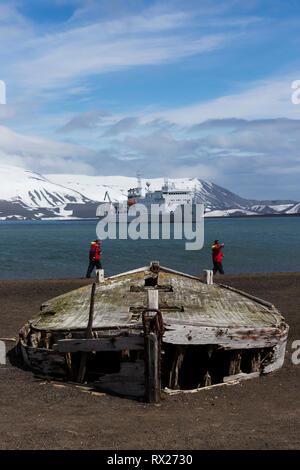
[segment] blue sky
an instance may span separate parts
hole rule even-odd
[[[0,162],[44,173],[65,173],[119,175],[134,176],[139,169],[144,176],[197,177],[210,180],[248,198],[280,198],[300,200],[300,106],[292,103],[292,81],[300,79],[300,2],[296,0],[191,1],[85,0],[0,0],[0,79],[5,81],[7,89],[6,104],[0,104]]]

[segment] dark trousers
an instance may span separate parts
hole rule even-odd
[[[97,269],[102,269],[102,266],[100,260],[90,260],[86,276],[86,278],[90,278],[90,276],[95,266],[96,268]]]
[[[214,264],[213,270],[213,274],[216,274],[219,270],[220,274],[224,274],[224,270],[222,264],[222,262],[217,261],[213,261],[213,266]]]

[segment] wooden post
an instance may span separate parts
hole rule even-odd
[[[159,373],[160,349],[158,342],[158,338],[155,326],[153,322],[157,312],[153,311],[154,312],[148,311],[150,312],[144,313],[144,331],[145,353],[145,398],[148,403],[157,403],[160,399],[160,375]],[[147,291],[147,307],[149,310],[153,309],[158,310],[158,290],[151,290],[153,289]]]
[[[100,283],[104,282],[104,270],[102,269],[98,269],[97,268],[96,273],[97,282]]]
[[[211,386],[212,384],[211,377],[209,373],[209,371],[207,371],[204,377],[204,387]]]
[[[94,282],[92,286],[91,295],[90,307],[88,325],[87,324],[86,335],[86,339],[92,338],[93,313],[94,315],[94,296],[96,287],[96,283]],[[81,357],[80,365],[77,378],[77,381],[81,383],[84,381],[85,374],[86,372],[86,368],[87,352],[82,352]]]
[[[147,307],[150,311],[152,307],[154,310],[154,311],[158,309],[159,308],[158,301],[158,290],[154,289],[149,289],[147,292]]]
[[[74,376],[72,369],[72,361],[71,352],[66,352],[65,355],[66,362],[68,369],[68,376],[70,379],[74,379],[73,374]],[[72,338],[72,334],[70,331],[65,337],[65,339],[70,339]]]
[[[205,283],[209,285],[213,285],[213,271],[211,270],[204,270],[204,279]]]
[[[261,356],[260,352],[254,351],[251,358],[251,372],[256,372],[260,371],[261,361]]]
[[[184,358],[185,350],[184,346],[177,345],[176,348],[175,356],[171,370],[169,380],[169,388],[174,389],[180,389],[179,382],[179,374]]]
[[[48,349],[50,348],[50,345],[52,333],[51,332],[47,332],[45,338],[44,343],[45,341],[45,348]]]
[[[6,363],[6,346],[4,341],[0,341],[0,365],[5,365]]]
[[[241,371],[241,361],[242,355],[240,351],[238,350],[233,350],[235,351],[231,351],[230,359],[229,372],[228,376],[239,374]]]

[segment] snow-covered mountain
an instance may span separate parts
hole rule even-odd
[[[0,180],[1,184],[0,197],[8,201],[21,202],[32,208],[41,207],[46,207],[51,208],[71,202],[84,202],[88,199],[78,192],[63,186],[58,183],[54,183],[50,181],[45,177],[39,174],[24,170],[20,168],[11,166],[6,166],[0,165]]]
[[[15,218],[19,218],[38,219],[48,217],[67,217],[72,216],[72,210],[68,205],[78,204],[85,205],[91,202],[88,198],[79,192],[50,181],[42,175],[16,167],[4,165],[0,165],[0,219]]]
[[[57,218],[61,219],[80,218],[90,218],[95,217],[96,209],[99,203],[103,201],[107,191],[111,200],[117,201],[126,199],[128,189],[137,185],[136,177],[108,176],[92,176],[59,174],[43,175],[12,166],[0,165],[0,219],[34,219]],[[206,216],[219,216],[273,214],[300,214],[300,203],[293,201],[256,201],[243,198],[219,186],[207,181],[196,178],[180,178],[176,179],[169,179],[170,184],[174,182],[177,188],[185,189],[189,188],[194,191],[198,202],[205,203]],[[150,190],[160,189],[164,182],[163,177],[153,179],[142,179],[142,187],[146,188],[146,181],[150,183]]]

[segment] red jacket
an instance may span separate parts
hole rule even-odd
[[[220,244],[216,244],[212,246],[212,257],[213,261],[221,262],[224,256],[221,251],[223,248],[223,246],[218,245]]]
[[[95,259],[97,261],[101,260],[100,259],[101,252],[100,247],[100,243],[94,242],[91,243],[91,248],[89,254],[89,259],[91,260]]]

